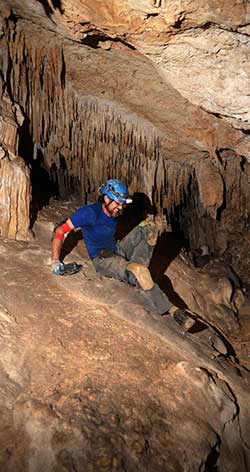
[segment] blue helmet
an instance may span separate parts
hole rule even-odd
[[[127,187],[120,181],[115,179],[108,179],[100,188],[100,194],[102,195],[106,195],[112,200],[114,200],[125,204],[132,203],[132,198],[129,196]]]

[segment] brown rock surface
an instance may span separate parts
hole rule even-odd
[[[30,173],[25,161],[18,156],[18,151],[19,129],[23,122],[24,118],[19,106],[12,101],[3,86],[3,82],[0,75],[0,236],[18,239],[30,239],[32,235],[30,229],[30,213],[31,191]]]
[[[32,234],[30,230],[30,213],[29,209],[31,196],[30,176],[29,171],[23,160],[19,158],[10,159],[6,156],[0,160],[0,178],[1,182],[0,195],[0,230],[1,236],[11,238],[24,240],[32,238]]]
[[[248,78],[249,34],[249,5],[245,2],[133,0],[108,2],[71,0],[4,0],[0,6],[0,128],[1,218],[4,222],[2,234],[16,238],[28,231],[30,194],[28,162],[33,172],[39,168],[34,191],[45,190],[45,182],[53,183],[59,196],[83,195],[85,203],[92,199],[102,181],[111,176],[121,178],[134,190],[150,195],[157,209],[163,209],[189,240],[191,248],[196,250],[206,246],[211,252],[224,253],[232,241],[238,241],[249,220],[249,82]],[[1,382],[0,469],[6,471],[145,471],[222,470],[246,472],[250,469],[249,371],[234,359],[234,349],[245,366],[249,366],[249,326],[247,300],[243,307],[240,331],[237,316],[242,293],[234,290],[227,277],[215,277],[189,266],[178,257],[170,264],[167,274],[179,295],[197,314],[204,327],[185,333],[170,316],[159,319],[147,312],[137,291],[117,282],[97,277],[87,260],[83,261],[83,271],[71,278],[53,278],[46,263],[49,251],[51,225],[47,216],[53,207],[40,216],[34,228],[37,239],[32,243],[0,239],[0,290]],[[60,217],[68,210],[66,202]],[[11,214],[11,225],[7,215],[9,209]]]
[[[83,272],[69,278],[52,276],[46,262],[49,254],[50,226],[44,212],[36,226],[37,241],[31,243],[0,240],[1,275],[1,305],[0,320],[1,342],[1,426],[0,431],[1,469],[6,471],[99,470],[142,470],[159,471],[165,469],[176,471],[205,469],[216,466],[232,471],[247,471],[249,466],[249,373],[228,357],[218,356],[212,345],[197,334],[184,334],[171,318],[160,319],[145,312],[136,290],[121,283],[96,276],[89,261],[80,257],[78,252],[71,254],[84,264]],[[50,210],[56,217],[56,206]]]
[[[219,169],[214,166],[209,159],[207,159],[200,162],[200,165],[197,170],[197,177],[198,187],[200,198],[201,203],[203,207],[212,218],[216,219],[217,215],[217,211],[222,205],[224,200],[223,196],[224,192],[224,184],[222,176],[220,173]]]
[[[82,40],[96,38],[99,45],[105,40],[118,38],[131,44],[143,54],[148,56],[156,66],[164,80],[169,83],[193,104],[203,107],[208,112],[223,116],[237,128],[249,129],[249,72],[248,68],[249,58],[249,25],[250,11],[249,6],[244,0],[232,2],[195,0],[195,2],[189,0],[182,2],[178,1],[126,1],[116,0],[110,4],[97,0],[90,3],[82,0],[75,1],[60,2],[60,8],[51,8],[51,17],[67,30],[68,34],[75,39]]]
[[[227,276],[226,271],[220,270],[215,270],[213,274],[209,274],[208,269],[198,269],[188,262],[184,254],[182,254],[174,259],[164,273],[170,280],[175,291],[188,307],[191,310],[220,330],[226,336],[236,334],[239,329],[239,321],[237,316],[238,310],[244,301],[244,295],[240,297],[238,292],[234,288],[232,283]]]

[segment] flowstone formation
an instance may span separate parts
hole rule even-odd
[[[30,214],[31,192],[30,172],[24,160],[17,155],[18,151],[18,131],[24,119],[19,106],[13,103],[3,87],[3,82],[0,75],[0,92],[2,89],[2,96],[0,100],[0,195],[0,236],[9,238],[20,239],[28,239],[33,236],[30,227]]]

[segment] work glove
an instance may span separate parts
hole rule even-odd
[[[170,224],[169,224],[165,215],[159,213],[155,215],[154,220],[155,224],[157,225],[158,231],[159,236],[160,236],[165,232],[171,232],[172,230],[172,228]]]
[[[165,216],[163,215],[157,214],[156,216],[152,215],[148,215],[146,219],[142,221],[139,225],[139,227],[148,229],[147,230],[147,241],[150,246],[155,246],[157,241],[158,236],[161,236],[166,230],[167,232],[171,231],[171,227],[168,223]]]
[[[158,230],[157,226],[154,221],[154,217],[153,215],[149,215],[146,219],[139,223],[139,227],[142,228],[143,232],[145,235],[148,245],[154,247],[156,244],[158,236]]]
[[[59,260],[52,260],[51,264],[52,274],[57,275],[63,275],[64,273],[64,264]]]
[[[57,275],[63,276],[66,275],[72,275],[80,271],[82,267],[82,265],[75,262],[70,263],[66,264],[63,263],[58,260],[53,260],[51,266],[52,264],[52,274]]]

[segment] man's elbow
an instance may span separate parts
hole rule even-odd
[[[66,235],[74,229],[74,227],[70,219],[68,219],[68,220],[61,223],[54,228],[53,233],[53,239],[57,239],[58,240],[63,241]]]

